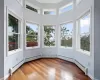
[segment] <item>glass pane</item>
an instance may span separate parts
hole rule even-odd
[[[8,32],[10,33],[15,32],[13,33],[18,33],[18,24],[19,26],[18,22],[19,23],[18,19],[9,14],[8,17]]]
[[[36,36],[27,35],[26,39],[27,37],[27,41],[26,46],[29,47],[33,47],[38,46],[38,37]]]
[[[67,24],[62,24],[61,27],[61,46],[68,47],[72,47],[72,41],[73,29],[73,23],[69,23]]]
[[[38,25],[36,24],[26,23],[26,38],[27,42],[26,40],[27,44],[26,42],[27,45],[25,46],[30,47],[38,46]]]
[[[26,5],[26,8],[35,12],[38,13],[38,10],[28,5]]]
[[[47,15],[55,15],[57,13],[54,11],[44,11],[44,14]]]
[[[29,23],[26,23],[26,34],[36,36],[38,35],[38,25]]]
[[[44,26],[44,45],[47,46],[55,46],[55,26]]]
[[[8,45],[9,49],[9,51],[14,50],[19,48],[19,43],[20,45],[19,41],[19,37],[18,34],[10,34],[9,36],[8,34],[9,41]]]
[[[61,9],[60,10],[61,13],[66,12],[73,9],[73,3],[71,3],[67,5]]]
[[[89,14],[85,16],[81,19],[80,20],[80,37],[81,39],[80,38],[81,49],[88,51],[90,51],[90,30],[89,32],[90,28],[90,14]]]

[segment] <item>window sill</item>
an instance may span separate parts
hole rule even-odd
[[[43,48],[55,48],[57,46],[43,46]]]
[[[65,47],[61,46],[60,48],[67,49],[74,49],[71,47]]]
[[[26,50],[31,49],[36,49],[41,47],[37,46],[35,47],[26,47]]]
[[[90,52],[89,51],[85,51],[85,50],[80,49],[78,50],[77,51],[89,56],[90,56]]]
[[[19,52],[23,50],[21,49],[15,49],[17,50],[8,51],[7,57],[8,56],[10,56]]]

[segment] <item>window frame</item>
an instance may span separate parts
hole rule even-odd
[[[32,4],[27,1],[25,1],[25,9],[29,11],[31,11],[35,13],[40,14],[40,8]],[[27,5],[35,9],[37,9],[38,12],[33,11],[26,8],[26,4]]]
[[[60,14],[71,11],[72,10],[73,10],[74,6],[74,5],[73,1],[59,8],[59,14]],[[70,7],[68,6],[72,5],[72,9],[67,11],[63,12],[60,11],[63,10],[65,8]]]
[[[27,21],[26,19],[25,23],[25,49],[33,49],[40,48],[40,25],[38,23],[31,21]],[[27,44],[26,45],[27,40],[26,39],[27,35],[26,37],[27,34],[26,33],[26,23],[34,24],[38,25],[38,38],[37,43],[38,41],[38,46],[28,47],[26,46]]]
[[[56,13],[52,15],[55,15],[57,14],[57,10],[55,9],[43,9],[43,15],[50,15],[52,14],[44,14],[45,11],[54,11]]]
[[[43,42],[42,45],[43,43],[42,47],[45,48],[55,48],[56,46],[56,42],[57,44],[56,39],[56,33],[57,31],[56,30],[57,26],[56,25],[48,24],[43,24],[45,25],[41,25],[43,26],[42,29],[42,35],[43,33],[42,42]],[[55,40],[55,46],[45,46],[44,43],[45,34],[44,33],[44,26],[54,26],[55,28],[55,38],[54,36]]]
[[[89,9],[82,13],[81,16],[78,17],[76,21],[76,33],[77,31],[78,35],[76,35],[76,44],[77,42],[76,46],[76,50],[86,55],[91,56],[91,50],[92,36],[92,22],[91,24],[92,20],[92,14],[91,16],[92,12],[91,14],[91,8],[89,8]],[[83,50],[81,49],[80,38],[80,20],[86,16],[89,15],[90,15],[90,25],[89,29],[90,37],[90,51]]]
[[[6,33],[7,37],[6,35],[7,41],[6,39],[6,44],[7,50],[6,48],[7,52],[7,56],[13,55],[14,54],[23,50],[23,48],[22,50],[23,46],[22,48],[23,44],[21,44],[22,41],[21,37],[22,37],[22,30],[21,32],[22,28],[22,19],[15,13],[11,10],[7,8],[6,19],[6,29],[7,35]],[[9,47],[8,42],[9,42],[8,37],[8,32],[9,34],[8,29],[8,23],[9,17],[8,19],[9,14],[17,19],[18,19],[19,23],[18,22],[18,27],[19,33],[17,34],[21,36],[19,37],[17,38],[19,38],[18,41],[19,39],[18,44],[20,41],[20,44],[17,46],[21,46],[19,47],[18,48],[18,49],[13,50],[9,51],[9,49],[8,45]],[[19,27],[19,25],[20,25],[20,26]],[[15,34],[16,34],[16,33],[15,32]]]
[[[73,49],[74,45],[73,47],[74,40],[73,42],[74,38],[74,22],[73,21],[69,21],[67,22],[61,23],[60,26],[60,32],[59,30],[60,34],[60,45],[59,43],[60,47],[60,48],[69,49]],[[61,46],[61,25],[65,24],[69,24],[72,23],[73,24],[73,28],[72,37],[72,47],[67,47]]]

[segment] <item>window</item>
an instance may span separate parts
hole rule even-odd
[[[33,11],[36,13],[40,14],[40,9],[36,6],[35,6],[32,4],[26,1],[25,4],[26,2],[26,9]]]
[[[80,3],[82,1],[80,0],[76,0],[76,5]]]
[[[38,47],[39,45],[39,25],[37,24],[26,22],[26,47]]]
[[[64,23],[66,24],[61,24],[61,30],[60,28],[61,36],[61,47],[72,47],[72,42],[73,30],[73,23]]]
[[[8,14],[8,51],[11,51],[16,50],[20,48],[20,38],[21,34],[20,33],[20,29],[21,25],[20,24],[20,20],[10,14]]]
[[[43,12],[44,15],[56,15],[56,10],[54,9],[44,9]]]
[[[88,13],[81,18],[80,17],[79,23],[79,27],[80,31],[79,29],[80,35],[80,39],[79,37],[80,41],[80,45],[79,45],[81,50],[86,51],[88,51],[89,53],[90,49],[90,12]]]
[[[38,10],[28,5],[26,5],[26,8],[35,12],[38,13]]]
[[[69,11],[73,9],[73,3],[72,2],[68,4],[59,9],[59,13],[63,13]]]
[[[53,25],[44,25],[44,46],[46,46],[50,47],[55,46],[55,26]]]

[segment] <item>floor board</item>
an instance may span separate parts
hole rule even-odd
[[[75,64],[64,60],[58,59],[39,59],[37,60],[36,60],[26,63],[20,67],[17,71],[13,73],[14,74],[7,79],[9,80],[92,80],[87,76],[86,76],[84,72],[78,68]]]

